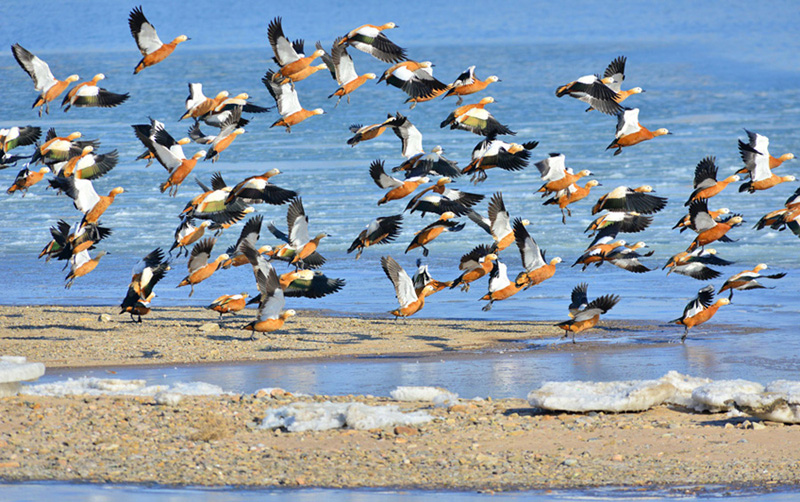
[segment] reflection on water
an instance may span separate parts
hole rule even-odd
[[[173,384],[177,382],[200,381],[215,384],[230,392],[251,393],[264,387],[280,387],[293,392],[330,395],[366,394],[387,396],[394,387],[405,385],[443,386],[465,398],[490,396],[494,398],[515,397],[523,398],[543,381],[656,379],[673,370],[694,376],[715,379],[731,379],[742,378],[766,383],[778,379],[797,379],[797,370],[800,366],[797,342],[783,344],[785,357],[777,354],[768,333],[735,334],[737,330],[731,329],[709,335],[698,330],[697,336],[707,336],[704,344],[690,338],[685,344],[677,343],[678,337],[657,331],[634,330],[634,335],[619,334],[609,338],[607,333],[578,335],[578,343],[553,339],[519,342],[519,349],[462,355],[453,353],[415,357],[363,357],[345,360],[274,361],[257,363],[212,364],[159,367],[115,367],[91,369],[49,369],[39,383],[84,376],[107,377],[107,370],[114,370],[115,378],[147,380],[148,384]],[[733,343],[745,336],[753,339],[742,343]]]

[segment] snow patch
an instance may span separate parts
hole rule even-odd
[[[327,401],[322,403],[294,403],[278,408],[268,409],[266,415],[261,424],[261,428],[272,429],[282,427],[292,432],[299,432],[311,430],[319,431],[347,427],[360,430],[389,427],[399,425],[413,425],[430,421],[433,417],[422,411],[405,413],[400,411],[397,406],[371,406],[360,403],[332,403]]]
[[[390,392],[391,397],[398,401],[415,401],[430,402],[440,406],[446,406],[455,403],[458,399],[458,395],[440,387],[422,386],[400,386]]]

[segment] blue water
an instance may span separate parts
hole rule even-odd
[[[332,502],[358,502],[365,500],[387,502],[401,500],[405,502],[432,501],[445,498],[449,500],[470,501],[491,499],[506,501],[568,501],[572,500],[593,501],[621,500],[626,501],[666,499],[672,500],[677,498],[707,500],[735,497],[740,502],[760,501],[769,502],[781,502],[793,500],[791,493],[783,492],[760,493],[755,491],[736,494],[721,487],[713,487],[699,492],[689,489],[683,491],[679,489],[644,492],[638,489],[601,489],[578,491],[555,490],[482,494],[474,492],[456,492],[409,490],[396,491],[379,489],[357,490],[325,489],[280,489],[260,490],[256,489],[234,490],[227,488],[187,488],[179,489],[158,487],[93,485],[89,484],[80,485],[59,483],[25,483],[21,484],[0,484],[0,492],[21,502],[39,500],[47,497],[57,490],[61,502],[75,502],[89,500],[96,502],[140,502],[202,502],[233,501],[240,502],[269,500],[273,502],[294,501],[316,501],[322,499]]]
[[[191,7],[172,2],[144,2],[144,11],[165,41],[185,32],[191,39],[164,62],[134,77],[131,73],[140,57],[126,25],[130,2],[100,1],[78,3],[38,1],[34,10],[0,2],[0,47],[19,43],[48,62],[56,76],[106,74],[105,88],[131,94],[131,99],[116,109],[74,109],[65,115],[54,106],[42,120],[29,107],[36,97],[31,81],[5,49],[0,55],[0,127],[29,124],[66,134],[76,129],[102,142],[100,152],[118,149],[121,164],[94,185],[101,194],[118,185],[126,189],[102,219],[115,233],[98,247],[110,252],[94,272],[64,291],[61,265],[35,259],[57,220],[78,221],[70,200],[38,185],[24,198],[3,195],[0,222],[0,273],[4,304],[117,305],[125,295],[131,266],[154,247],[169,248],[181,208],[199,189],[188,179],[174,199],[159,193],[157,186],[167,177],[162,168],[132,161],[143,150],[129,126],[154,116],[179,138],[191,124],[175,120],[182,114],[187,82],[203,82],[206,94],[248,92],[257,105],[274,105],[259,80],[271,62],[265,27],[271,18],[281,15],[287,36],[325,44],[359,24],[393,21],[400,26],[387,34],[415,59],[434,61],[436,76],[448,83],[472,63],[481,77],[496,73],[503,80],[482,94],[496,97],[491,113],[518,133],[517,140],[539,140],[534,162],[555,151],[564,153],[571,168],[592,170],[604,187],[573,207],[573,216],[562,226],[560,213],[532,193],[542,184],[533,165],[521,173],[493,172],[477,188],[460,179],[456,187],[488,195],[502,190],[510,214],[531,219],[530,232],[548,255],[565,259],[554,279],[480,312],[486,282],[475,284],[470,292],[445,291],[429,299],[421,315],[439,318],[565,320],[570,291],[576,283],[588,281],[590,298],[613,292],[623,299],[606,318],[656,324],[656,328],[603,353],[610,359],[546,349],[530,381],[562,374],[563,358],[587,362],[573,376],[590,378],[647,377],[664,369],[687,369],[702,376],[734,376],[762,380],[796,377],[800,352],[794,333],[800,304],[796,286],[798,238],[788,233],[751,230],[761,215],[780,207],[797,185],[788,184],[754,195],[737,193],[732,185],[711,204],[744,214],[747,223],[730,234],[739,242],[715,245],[722,257],[738,263],[722,270],[723,278],[763,261],[789,276],[771,284],[777,289],[737,293],[731,306],[690,336],[691,350],[655,342],[675,341],[681,329],[667,324],[704,283],[660,271],[667,258],[687,247],[692,237],[669,229],[684,213],[683,203],[691,189],[694,166],[705,155],[716,155],[722,177],[741,166],[735,142],[747,128],[770,136],[772,155],[800,151],[800,100],[797,29],[800,9],[789,0],[754,9],[752,2],[642,4],[638,2],[594,3],[463,2],[459,3],[351,2],[333,7],[329,2],[306,1],[300,13],[284,2],[192,2]],[[221,171],[229,184],[276,166],[285,172],[273,181],[302,194],[312,233],[328,232],[320,251],[328,260],[324,272],[348,281],[344,291],[317,301],[289,299],[286,308],[317,308],[344,313],[381,313],[397,307],[393,289],[378,265],[381,255],[392,255],[409,271],[419,254],[402,255],[413,234],[434,219],[408,216],[396,244],[367,249],[359,262],[345,252],[353,238],[375,216],[401,213],[405,200],[375,207],[382,194],[366,173],[370,161],[381,157],[389,168],[401,162],[399,141],[390,133],[352,148],[345,144],[350,123],[373,123],[396,111],[406,114],[423,134],[425,150],[441,144],[447,156],[464,166],[479,136],[439,128],[438,123],[453,109],[456,101],[437,99],[409,111],[399,90],[369,83],[336,108],[326,97],[336,86],[323,72],[297,84],[305,108],[323,107],[328,113],[297,126],[290,135],[269,127],[278,114],[257,116],[217,164],[200,163],[193,173],[207,183],[213,171]],[[656,254],[645,263],[659,270],[637,276],[608,265],[583,272],[569,266],[589,243],[582,231],[592,219],[588,210],[600,194],[622,184],[634,187],[648,183],[671,202],[647,231],[622,238],[647,241]],[[675,134],[634,146],[615,158],[603,148],[613,139],[615,119],[584,111],[583,102],[554,96],[555,88],[584,74],[601,72],[614,57],[628,56],[626,87],[641,86],[648,92],[628,99],[647,128],[667,127]],[[218,295],[256,289],[249,267],[221,272],[197,287],[194,296],[174,287],[186,273],[180,260],[157,289],[155,305],[206,305]],[[435,278],[456,278],[458,258],[487,236],[469,221],[465,230],[434,241],[428,262]],[[388,65],[352,50],[358,72],[382,72]],[[284,227],[285,209],[261,205],[256,211]],[[521,267],[517,252],[513,247],[502,253],[512,275]],[[235,241],[239,228],[230,229],[219,238],[217,253]],[[17,169],[0,171],[3,187],[11,184]],[[609,334],[597,330],[583,337],[601,344]],[[517,391],[502,386],[485,394],[514,396]],[[797,173],[797,159],[782,166],[780,174]],[[265,228],[261,241],[273,243]]]

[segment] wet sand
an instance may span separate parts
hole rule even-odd
[[[595,486],[678,487],[713,485],[754,486],[761,490],[800,484],[800,452],[797,428],[724,414],[699,414],[663,406],[640,414],[544,414],[521,399],[466,401],[444,408],[425,403],[397,403],[388,398],[366,396],[300,397],[279,392],[252,395],[185,397],[176,405],[159,405],[150,397],[49,397],[19,396],[0,399],[0,479],[11,481],[45,480],[180,485],[268,487],[288,486],[503,490],[591,487]],[[202,309],[160,308],[138,325],[109,307],[0,307],[0,354],[24,356],[52,367],[240,361],[299,358],[340,358],[380,354],[422,354],[489,350],[514,346],[517,340],[562,335],[549,323],[461,321],[413,319],[406,322],[380,318],[334,317],[304,312],[291,320],[285,331],[248,340],[249,333],[239,330],[253,315],[223,320],[215,330],[216,314]],[[345,429],[319,432],[272,431],[257,428],[267,411],[296,401],[325,401],[399,405],[405,411],[425,410],[436,418],[432,422],[405,429],[389,428],[363,431]]]

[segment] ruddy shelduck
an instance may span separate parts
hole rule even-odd
[[[693,278],[693,279],[705,281],[715,279],[722,274],[718,271],[713,269],[708,265],[721,266],[731,265],[733,262],[718,257],[716,249],[702,249],[698,248],[690,253],[685,251],[677,254],[670,258],[661,270],[669,268],[667,275],[673,272]]]
[[[495,251],[498,252],[506,248],[515,242],[515,237],[511,222],[510,216],[505,206],[502,193],[497,191],[492,197],[488,206],[488,218],[484,218],[474,211],[468,213],[469,218],[485,231],[490,234],[494,242]],[[523,219],[521,224],[526,225],[530,223],[527,219]]]
[[[391,281],[395,289],[397,299],[401,307],[389,312],[396,317],[407,317],[416,313],[424,307],[426,297],[434,292],[435,288],[433,285],[425,285],[418,296],[415,290],[413,282],[411,278],[403,268],[390,256],[385,256],[381,258],[381,265],[386,275]]]
[[[726,290],[730,290],[729,299],[732,299],[734,289],[740,291],[752,289],[763,289],[767,287],[759,283],[757,279],[779,279],[784,277],[787,273],[781,273],[769,275],[761,275],[760,272],[768,268],[767,264],[760,263],[751,270],[747,270],[736,274],[727,279],[719,291],[720,294]]]
[[[474,71],[476,66],[472,65],[459,75],[454,82],[450,84],[449,89],[444,96],[444,98],[453,95],[458,97],[457,105],[461,105],[463,101],[463,96],[469,95],[483,90],[492,83],[501,81],[497,76],[492,75],[483,80],[476,78]]]
[[[347,44],[378,59],[387,63],[395,63],[406,59],[406,51],[387,38],[383,31],[396,28],[396,23],[390,22],[379,26],[370,24],[363,25],[350,31],[339,40],[338,44]]]
[[[405,251],[406,254],[411,250],[418,248],[423,248],[423,256],[428,256],[429,252],[427,245],[444,232],[457,232],[463,229],[466,224],[455,222],[450,220],[455,217],[455,213],[447,211],[443,213],[438,220],[428,225],[421,230],[415,233],[415,236]]]
[[[714,288],[711,284],[698,290],[698,295],[691,301],[687,304],[681,317],[669,322],[686,326],[681,338],[681,343],[684,343],[690,328],[703,323],[712,318],[720,307],[729,304],[730,300],[726,298],[720,298],[715,302],[713,301],[714,295]]]
[[[35,172],[27,168],[23,168],[17,175],[12,185],[6,191],[8,194],[12,194],[17,191],[21,191],[23,198],[27,193],[28,189],[41,181],[45,177],[43,176],[51,171],[48,167],[44,167]]]
[[[109,108],[117,106],[126,101],[129,97],[128,93],[123,94],[113,93],[97,86],[98,81],[105,79],[105,75],[101,73],[94,76],[91,81],[83,82],[77,85],[71,89],[61,102],[65,113],[73,106],[78,107],[98,107]]]
[[[464,271],[459,277],[452,281],[450,288],[454,288],[460,285],[463,292],[469,291],[471,282],[479,279],[489,273],[493,267],[493,261],[497,259],[497,254],[493,251],[495,246],[488,246],[482,243],[471,250],[460,258],[459,269]]]
[[[593,300],[581,308],[578,307],[570,320],[555,324],[565,331],[564,338],[566,338],[571,331],[572,334],[572,342],[575,343],[575,334],[591,328],[597,325],[600,315],[607,313],[610,310],[619,302],[620,297],[616,295],[605,295]]]
[[[288,84],[279,84],[273,81],[274,74],[272,70],[268,70],[262,81],[278,105],[278,110],[282,118],[272,124],[270,127],[281,126],[285,127],[287,133],[291,132],[291,128],[312,116],[324,114],[324,110],[320,108],[309,110],[302,108],[296,91]]]
[[[718,168],[715,157],[709,156],[702,159],[697,165],[695,169],[694,184],[694,190],[687,201],[684,205],[689,206],[693,200],[700,199],[708,199],[717,195],[731,183],[739,181],[739,175],[734,175],[730,176],[720,181],[717,181]]]
[[[137,74],[144,69],[154,65],[162,61],[170,55],[180,43],[190,40],[186,35],[181,35],[175,38],[169,43],[165,44],[160,40],[154,27],[147,19],[143,13],[141,6],[135,8],[130,12],[129,19],[129,27],[132,35],[143,57],[137,65],[133,74]]]
[[[32,108],[39,108],[38,116],[42,117],[42,111],[44,108],[45,113],[49,113],[49,103],[57,98],[71,83],[79,80],[79,76],[75,74],[69,76],[64,80],[59,80],[54,77],[47,63],[42,60],[18,44],[12,45],[12,52],[18,63],[33,80],[35,88],[40,94],[33,104]]]
[[[651,131],[646,128],[639,123],[639,108],[625,108],[623,111],[617,114],[618,121],[616,129],[615,139],[605,150],[616,148],[614,155],[618,155],[622,153],[622,148],[632,146],[655,137],[672,134],[667,128],[661,128]]]
[[[364,249],[371,246],[381,244],[386,244],[392,242],[400,233],[403,216],[399,214],[390,216],[377,218],[369,223],[359,234],[348,249],[347,254],[357,250],[355,259],[359,259]]]
[[[129,312],[132,321],[142,323],[142,316],[150,312],[150,303],[156,296],[153,290],[155,286],[165,275],[170,268],[169,262],[164,259],[162,248],[157,248],[141,260],[134,267],[131,280],[125,297],[120,305],[120,314]]]
[[[193,248],[187,265],[188,271],[188,275],[179,283],[177,287],[190,285],[190,292],[189,297],[193,296],[193,289],[195,285],[210,277],[214,272],[220,268],[222,263],[230,257],[226,254],[221,254],[214,260],[209,262],[211,252],[216,241],[210,237],[197,243]]]
[[[715,241],[720,240],[724,242],[733,242],[726,234],[733,227],[741,225],[744,221],[741,215],[735,214],[719,221],[715,221],[708,212],[707,204],[705,199],[699,199],[692,202],[689,210],[692,228],[699,234],[686,250],[690,252],[697,248],[703,248],[707,245]]]

